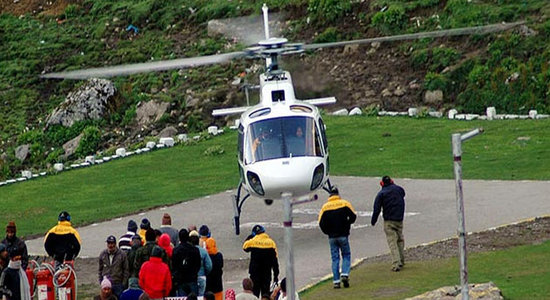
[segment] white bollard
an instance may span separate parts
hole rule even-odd
[[[95,162],[95,156],[91,155],[93,156],[86,156],[85,158],[85,162],[87,162],[91,164],[94,164]]]
[[[53,167],[55,171],[59,172],[64,170],[64,164],[62,163],[55,163]]]
[[[341,109],[339,110],[338,110],[332,113],[332,115],[339,116],[347,116],[348,114],[348,110],[346,109]]]
[[[126,152],[125,148],[120,148],[116,149],[116,152],[115,152],[117,156],[122,157],[126,156]]]
[[[234,123],[234,125],[238,128],[240,124],[240,119],[236,119]]]
[[[537,110],[530,110],[529,113],[529,118],[534,119],[538,118],[537,117]]]
[[[188,137],[187,134],[179,134],[177,137],[177,139],[181,142],[186,142],[188,141]]]
[[[174,146],[174,139],[170,137],[166,137],[164,138],[160,138],[159,143],[165,145],[166,147],[170,147]]]
[[[442,112],[436,111],[432,111],[428,112],[429,116],[439,118],[443,117],[442,116]]]
[[[492,120],[496,119],[496,108],[494,107],[487,107],[486,112],[487,120]]]
[[[151,149],[155,148],[156,144],[155,142],[151,141],[150,141],[146,143],[146,148]]]
[[[456,109],[452,109],[448,111],[448,119],[454,119],[458,112]]]
[[[409,108],[408,111],[408,116],[413,117],[417,116],[418,114],[418,109],[416,108]]]
[[[349,116],[358,115],[362,115],[362,111],[359,107],[355,107],[349,112]]]
[[[212,135],[217,135],[218,127],[216,126],[209,126],[207,130],[208,133]]]
[[[23,178],[24,177],[29,179],[32,178],[32,174],[33,175],[31,171],[27,170],[23,170],[21,173]]]

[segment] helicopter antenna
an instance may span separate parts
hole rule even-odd
[[[265,2],[262,7],[263,16],[264,26],[265,40],[269,40],[270,38],[269,27],[268,12],[268,8]],[[266,69],[269,69],[271,65],[272,61],[271,58],[267,57],[266,60]]]

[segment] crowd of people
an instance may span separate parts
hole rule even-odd
[[[242,280],[242,291],[237,294],[232,288],[224,291],[222,278],[224,259],[207,225],[202,225],[198,231],[195,225],[178,230],[171,225],[171,216],[166,212],[162,218],[160,227],[155,229],[147,218],[142,218],[139,228],[135,220],[129,220],[126,233],[118,238],[110,234],[106,239],[106,247],[98,256],[98,274],[99,294],[93,299],[104,300],[127,300],[160,299],[170,296],[222,300],[240,300],[257,299],[286,300],[286,279],[279,280],[279,268],[276,242],[268,236],[263,226],[256,224],[242,246],[243,250],[250,253],[249,277]],[[331,256],[334,288],[340,288],[341,283],[348,289],[351,265],[350,229],[357,216],[351,203],[341,198],[337,187],[332,187],[327,201],[321,209],[318,219],[320,228],[328,237]],[[25,271],[29,263],[27,248],[24,241],[17,237],[15,221],[10,221],[6,227],[6,237],[0,244],[0,297],[10,300],[30,300],[30,288]],[[392,257],[392,271],[400,271],[405,264],[403,255],[404,241],[402,232],[403,224],[405,191],[388,176],[384,176],[380,182],[381,188],[375,199],[371,224],[375,227],[379,214],[383,211],[384,227]],[[56,270],[67,261],[72,261],[80,252],[81,240],[78,231],[72,227],[70,214],[64,210],[58,217],[58,224],[48,231],[44,240],[44,247],[49,256],[53,258]]]

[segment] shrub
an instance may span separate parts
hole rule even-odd
[[[458,51],[452,48],[439,47],[432,50],[432,63],[430,67],[431,70],[441,70],[451,65],[457,61],[461,56]]]
[[[340,36],[336,27],[327,27],[322,33],[317,36],[314,40],[315,43],[319,43],[334,42],[339,40]]]
[[[432,72],[428,72],[425,77],[424,82],[424,86],[426,89],[431,91],[436,90],[440,90],[445,91],[447,87],[448,83],[448,79],[444,75],[437,73]]]
[[[475,86],[479,88],[484,86],[485,84],[489,82],[490,78],[490,73],[488,67],[484,65],[476,65],[468,75],[468,83]]]
[[[309,0],[308,8],[308,12],[313,21],[317,23],[327,23],[331,24],[337,21],[346,15],[346,13],[350,12],[352,7],[351,5],[351,1],[329,0]]]
[[[404,28],[407,22],[407,16],[403,7],[398,5],[393,5],[386,10],[378,12],[372,17],[372,25],[383,33],[388,34],[398,31]]]
[[[223,147],[219,145],[215,145],[215,146],[208,147],[204,152],[204,155],[207,156],[215,156],[223,154],[225,151]]]
[[[84,129],[83,134],[75,154],[79,156],[83,156],[95,153],[99,145],[101,138],[101,133],[98,127],[94,126],[89,126]]]

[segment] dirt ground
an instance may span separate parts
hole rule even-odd
[[[550,239],[550,217],[540,217],[540,218],[481,232],[472,233],[467,236],[467,241],[468,253],[494,251],[522,245],[534,245],[539,244]],[[456,257],[458,254],[458,243],[456,238],[451,238],[446,240],[435,242],[427,245],[408,248],[405,251],[405,256],[407,261],[422,261],[441,258]],[[80,298],[86,298],[99,290],[97,271],[97,258],[78,258],[75,264],[78,278],[79,292]],[[225,261],[225,269],[240,268],[245,269],[249,265],[247,260],[239,261]],[[374,257],[366,258],[362,263],[389,262],[390,258],[388,254]]]

